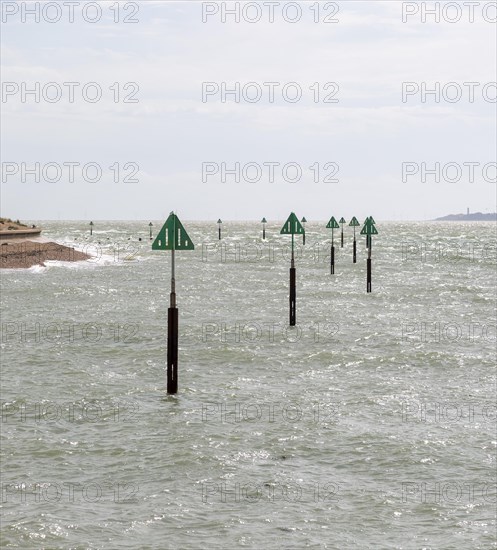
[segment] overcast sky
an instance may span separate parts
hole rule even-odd
[[[438,23],[428,15],[425,23],[413,2],[377,1],[320,2],[320,14],[314,2],[273,2],[274,22],[269,22],[270,10],[264,2],[260,21],[251,23],[222,13],[225,6],[232,9],[235,2],[151,1],[133,2],[98,2],[73,4],[73,24],[67,6],[59,14],[51,1],[39,21],[22,11],[35,3],[2,1],[1,63],[2,89],[1,155],[2,159],[1,215],[28,220],[57,219],[165,219],[172,209],[183,219],[285,219],[292,209],[310,220],[372,215],[377,220],[428,219],[465,210],[491,212],[496,210],[496,39],[495,8],[487,2],[477,3],[472,14],[448,7]],[[223,82],[229,88],[240,82],[240,102],[232,95],[222,98]],[[440,100],[416,92],[424,86],[432,88],[439,82]],[[240,182],[228,171],[222,182],[222,162],[229,171],[240,164]],[[254,21],[259,15],[253,1],[244,14]],[[433,173],[422,174],[422,162],[431,171],[440,163],[440,182]],[[39,82],[40,98],[22,91],[34,89]],[[30,171],[40,162],[40,182]],[[274,101],[270,102],[268,81],[273,83]],[[68,82],[73,82],[74,99],[71,103]],[[206,82],[211,95],[201,97]],[[99,182],[94,163],[103,171]],[[102,99],[91,103],[100,88]]]

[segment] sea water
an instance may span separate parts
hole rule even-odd
[[[278,234],[282,223],[269,223],[265,242],[258,222],[224,222],[219,242],[216,223],[183,221],[196,250],[176,252],[176,288],[179,313],[179,393],[173,397],[166,394],[166,344],[172,253],[151,250],[148,222],[95,222],[91,238],[86,222],[41,222],[44,237],[85,250],[93,256],[90,261],[74,263],[53,262],[26,270],[2,270],[2,548],[181,549],[285,548],[347,549],[496,548],[496,236],[494,223],[378,222],[372,248],[372,293],[366,294],[366,247],[357,230],[357,264],[352,263],[353,228],[345,226],[344,247],[340,248],[340,230],[334,230],[336,274],[330,275],[330,232],[323,223],[307,223],[305,247],[300,236],[294,237],[297,278],[297,327],[287,326],[291,237]],[[153,221],[154,237],[163,222]]]

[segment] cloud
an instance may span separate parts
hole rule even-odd
[[[153,188],[156,201],[170,199],[170,185],[160,181],[160,174],[177,182],[174,202],[197,218],[221,205],[247,219],[262,199],[272,208],[282,196],[285,209],[291,200],[304,204],[310,214],[327,216],[325,203],[329,196],[345,206],[344,199],[357,201],[358,210],[374,203],[388,217],[388,198],[392,193],[400,200],[405,188],[397,187],[400,161],[428,156],[441,159],[482,160],[495,143],[495,106],[478,95],[484,83],[495,80],[495,28],[479,18],[472,24],[424,24],[414,20],[402,24],[400,2],[340,2],[339,24],[314,23],[311,3],[302,3],[302,21],[292,25],[276,13],[276,23],[223,23],[213,18],[202,24],[201,3],[149,1],[139,4],[138,24],[115,23],[108,2],[100,2],[103,18],[93,25],[78,20],[73,24],[23,24],[16,20],[2,26],[2,79],[16,83],[79,82],[96,82],[102,87],[103,99],[94,104],[77,97],[75,101],[21,103],[16,96],[2,103],[2,150],[5,160],[95,160],[110,165],[117,160],[139,162],[143,176],[141,186],[118,190],[126,201],[147,209],[145,189]],[[206,188],[199,184],[199,166],[204,159],[239,161],[254,159],[308,162],[339,159],[342,167],[340,185],[335,189],[319,187],[294,187],[289,199],[283,186],[211,187],[197,208],[188,204],[191,196],[202,197]],[[475,103],[421,102],[420,95],[402,103],[402,83],[462,83],[479,81]],[[224,102],[219,95],[202,102],[202,82],[236,84],[279,82],[275,103]],[[100,187],[101,198],[107,201],[109,217],[135,216],[130,206],[111,200],[117,189],[104,180]],[[69,216],[74,218],[93,197],[83,185],[76,204],[65,188],[57,191],[58,202],[64,203]],[[458,187],[450,195],[451,202],[465,202],[468,194],[481,203],[488,200],[487,187]],[[303,99],[294,105],[283,99],[280,90],[288,82],[297,82],[303,90]],[[2,188],[12,209],[22,208],[25,191],[21,187]],[[420,217],[424,201],[413,192],[403,210],[405,216]],[[41,213],[37,217],[53,217],[54,205],[41,193],[33,204]],[[137,82],[139,103],[124,103],[122,85]],[[323,104],[325,83],[339,84],[338,103]],[[376,186],[375,198],[370,197],[364,182],[365,172]],[[112,87],[117,81],[120,95],[117,103]],[[320,91],[320,102],[314,103],[316,82]],[[443,192],[433,195],[443,203]]]

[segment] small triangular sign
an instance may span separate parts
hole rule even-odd
[[[307,221],[305,217],[303,217],[301,221],[302,223],[306,223]]]
[[[349,225],[350,226],[360,226],[360,223],[358,221],[356,217],[353,217],[350,222]]]
[[[365,223],[360,233],[360,234],[365,235],[374,235],[378,234],[378,232],[375,227],[374,223],[372,222],[370,218],[368,218]]]
[[[341,224],[346,223],[346,220],[342,217],[339,222]]]
[[[179,219],[174,213],[171,213],[152,244],[152,250],[194,250],[194,245]]]
[[[305,230],[299,221],[296,215],[292,212],[281,229],[280,234],[304,234]]]
[[[267,223],[267,221],[265,217],[263,217],[263,220],[262,218],[261,223]]]
[[[331,218],[326,226],[326,228],[330,228],[334,229],[335,228],[339,228],[339,226],[335,218],[333,217],[331,217]]]

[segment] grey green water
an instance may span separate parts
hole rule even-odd
[[[308,223],[305,248],[297,237],[297,327],[288,327],[289,237],[277,235],[281,224],[269,224],[267,242],[262,242],[260,223],[223,223],[224,239],[218,242],[216,224],[182,221],[196,244],[196,251],[177,253],[177,297],[180,314],[179,395],[166,395],[166,325],[169,296],[170,252],[151,252],[147,222],[96,222],[92,238],[84,222],[43,222],[45,237],[83,247],[97,256],[91,262],[68,264],[50,263],[44,268],[2,271],[2,548],[177,549],[292,548],[341,549],[483,549],[496,548],[496,242],[495,223],[376,223],[380,234],[373,241],[373,293],[366,294],[365,239],[358,237],[358,263],[352,264],[352,228],[345,228],[345,248],[339,248],[339,231],[335,232],[336,274],[329,275],[329,232],[322,224]]]

